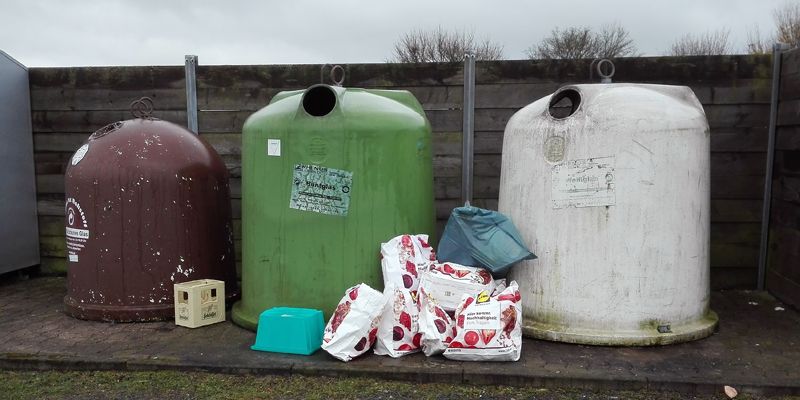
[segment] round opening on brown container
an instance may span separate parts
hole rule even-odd
[[[119,121],[107,125],[101,128],[96,131],[91,135],[90,134],[89,140],[97,139],[106,135],[119,129],[123,126],[124,122],[123,121]]]

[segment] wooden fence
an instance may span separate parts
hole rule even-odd
[[[778,297],[796,307],[800,307],[800,49],[795,49],[783,54],[780,82],[779,102],[776,135],[770,227],[770,240],[766,281],[767,288]]]
[[[756,277],[771,78],[771,58],[767,56],[670,57],[617,59],[615,81],[689,85],[703,104],[711,127],[712,221],[712,284],[713,288],[754,287]],[[68,158],[90,133],[109,122],[130,118],[129,102],[145,95],[155,100],[156,117],[186,125],[184,67],[82,67],[78,68],[33,68],[30,75],[43,268],[53,271],[64,271],[63,175]],[[589,61],[501,61],[477,63],[476,88],[474,180],[475,204],[492,209],[497,206],[503,129],[508,119],[516,110],[568,83],[589,82]],[[269,66],[202,66],[198,68],[199,133],[224,157],[232,176],[232,192],[237,238],[240,233],[240,161],[241,127],[248,115],[267,104],[272,95],[282,90],[299,89],[320,81],[320,65],[277,65]],[[409,89],[420,100],[434,129],[434,157],[436,206],[440,229],[450,210],[460,203],[461,136],[463,88],[462,64],[353,64],[347,66],[346,87]]]

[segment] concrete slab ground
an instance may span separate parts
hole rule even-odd
[[[348,363],[341,362],[320,351],[309,357],[257,352],[249,349],[256,335],[227,322],[193,330],[175,326],[173,322],[118,324],[76,320],[62,313],[62,299],[66,292],[64,278],[52,277],[21,279],[0,276],[0,369],[134,370],[163,369],[258,374],[301,374],[315,376],[361,376],[426,382],[573,387],[591,389],[637,389],[666,390],[690,393],[720,393],[724,385],[733,386],[741,392],[767,395],[800,394],[800,313],[785,306],[764,292],[732,291],[712,293],[712,307],[720,316],[720,328],[709,338],[689,343],[649,348],[620,348],[573,345],[525,339],[521,361],[514,363],[480,363],[458,362],[418,354],[396,359],[369,354]]]

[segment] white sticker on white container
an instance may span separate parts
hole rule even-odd
[[[82,145],[74,154],[71,160],[71,163],[73,166],[78,164],[84,157],[88,151],[89,147],[89,143]]]
[[[564,137],[560,136],[550,136],[545,140],[544,147],[544,154],[546,161],[552,164],[560,163],[564,158],[566,145],[566,141]]]
[[[268,139],[267,142],[267,155],[270,156],[281,156],[281,140],[279,139]]]
[[[594,207],[615,205],[615,174],[614,168],[615,156],[585,159],[571,160],[552,167],[552,208],[557,209],[572,207]]]

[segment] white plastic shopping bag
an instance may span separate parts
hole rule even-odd
[[[428,294],[433,296],[441,307],[446,311],[454,311],[464,295],[472,295],[484,291],[491,293],[494,289],[495,283],[489,271],[482,268],[470,267],[452,263],[437,263],[432,265],[425,271],[421,273],[420,286],[424,288]]]
[[[394,358],[413,353],[418,352],[420,348],[421,335],[419,331],[418,317],[419,313],[416,297],[416,293],[409,290],[393,286],[385,289],[385,295],[387,299],[378,328],[377,339],[374,350],[375,354],[382,355],[388,355]]]
[[[426,292],[424,288],[420,288],[418,292],[419,312],[419,332],[421,335],[421,345],[423,353],[427,356],[430,356],[442,353],[456,334],[454,322],[452,318],[440,307],[434,297]]]
[[[419,284],[419,273],[427,269],[430,264],[434,263],[436,259],[435,252],[428,242],[428,235],[421,234],[417,235],[403,234],[381,244],[381,263],[384,280],[384,288],[395,286],[416,291]]]
[[[490,291],[483,291],[473,296],[465,296],[455,313],[456,325],[456,335],[444,352],[446,358],[465,361],[516,361],[520,359],[522,344],[522,316],[520,304],[520,295],[517,283],[512,280],[504,290],[495,296],[490,296]]]
[[[381,293],[362,283],[348,289],[339,303],[324,332],[322,348],[334,357],[346,362],[368,351],[374,343],[377,337],[377,329],[385,302],[385,296]]]

